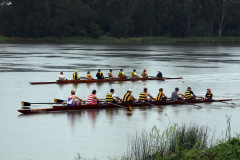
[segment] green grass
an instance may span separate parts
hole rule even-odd
[[[9,37],[0,36],[0,41],[1,43],[10,42],[33,42],[50,43],[54,43],[52,42],[59,43],[73,43],[90,44],[95,44],[93,43],[101,44],[111,44],[118,43],[123,44],[121,43],[132,44],[165,44],[184,43],[240,43],[240,37],[192,37],[180,38],[160,37],[143,37],[123,39],[119,39],[111,37],[103,36],[100,37],[96,39],[89,37],[78,37],[58,38],[53,37],[35,38],[31,38],[11,37],[7,38]]]

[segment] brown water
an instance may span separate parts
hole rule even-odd
[[[205,45],[201,44],[171,45],[128,45],[64,44],[0,44],[0,99],[1,103],[0,122],[0,157],[5,160],[24,159],[34,160],[41,159],[49,160],[56,159],[74,159],[78,153],[85,158],[107,159],[107,157],[119,157],[127,153],[128,135],[144,129],[149,130],[155,125],[160,128],[170,122],[191,124],[195,123],[201,125],[207,125],[216,130],[216,137],[220,136],[222,132],[226,130],[227,123],[225,115],[231,116],[231,122],[232,132],[240,132],[239,125],[239,110],[240,99],[239,86],[239,77],[240,45]],[[115,88],[115,93],[121,97],[129,88],[133,89],[133,94],[136,98],[145,86],[154,97],[158,94],[158,88],[164,88],[164,93],[169,97],[176,86],[183,94],[189,85],[197,96],[204,96],[207,88],[211,88],[215,99],[230,98],[235,105],[226,104],[217,102],[216,103],[200,104],[202,108],[191,105],[173,105],[163,106],[163,110],[154,107],[138,108],[131,113],[123,109],[88,110],[24,115],[16,111],[21,108],[20,101],[37,102],[53,102],[53,98],[67,99],[72,89],[76,90],[76,95],[86,100],[92,90],[96,89],[98,98],[104,98],[111,88]],[[142,70],[146,68],[149,75],[153,76],[157,75],[157,70],[161,70],[164,77],[183,77],[183,79],[160,81],[147,81],[103,83],[97,84],[59,85],[55,84],[43,85],[31,85],[27,82],[34,82],[55,81],[58,77],[60,71],[64,71],[64,76],[71,79],[73,72],[78,69],[79,75],[85,77],[87,70],[91,71],[92,76],[96,75],[97,69],[102,69],[103,74],[107,76],[108,70],[113,68],[113,74],[117,75],[120,68],[124,69],[125,74],[130,75],[133,69],[137,69],[137,74],[141,75]],[[52,107],[50,105],[32,105],[32,108]]]

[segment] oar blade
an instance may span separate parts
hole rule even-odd
[[[60,101],[60,103],[65,101],[63,100],[54,98],[54,102],[57,103],[59,103]]]
[[[128,108],[129,111],[133,111],[132,107],[130,105]]]
[[[31,104],[32,103],[26,102],[21,101],[21,105],[24,106],[30,106]]]

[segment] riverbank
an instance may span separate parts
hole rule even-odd
[[[79,37],[59,38],[50,37],[40,38],[32,38],[12,37],[8,37],[0,36],[0,43],[75,43],[90,44],[94,43],[99,44],[119,44],[123,43],[130,44],[164,44],[185,43],[240,43],[240,37],[193,37],[179,38],[159,37],[149,37],[131,38],[125,39],[123,38],[119,39],[111,37],[103,36],[100,37],[96,39],[88,37]]]

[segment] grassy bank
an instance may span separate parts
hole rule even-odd
[[[102,44],[122,43],[133,44],[164,44],[185,43],[240,43],[240,37],[195,37],[179,38],[159,37],[143,37],[137,38],[119,39],[111,37],[103,36],[100,37],[96,39],[88,37],[79,37],[59,38],[50,37],[40,38],[28,38],[12,37],[8,37],[0,36],[0,42],[3,43],[11,42],[16,43],[31,43],[29,42],[38,43],[74,43],[89,44],[93,43]]]
[[[186,159],[195,160],[199,159],[204,160],[237,159],[235,160],[239,159],[240,155],[240,135],[238,134],[234,137],[231,136],[230,117],[227,117],[227,125],[226,134],[220,139],[215,139],[214,131],[213,131],[207,126],[201,126],[193,124],[188,125],[188,126],[184,124],[179,127],[178,124],[170,124],[161,131],[155,126],[149,131],[144,130],[128,136],[128,150],[127,154],[120,159],[123,160],[184,160]],[[79,155],[74,159],[78,160],[86,160]],[[120,158],[107,158],[110,160],[116,160]],[[97,160],[99,158],[93,158]]]

